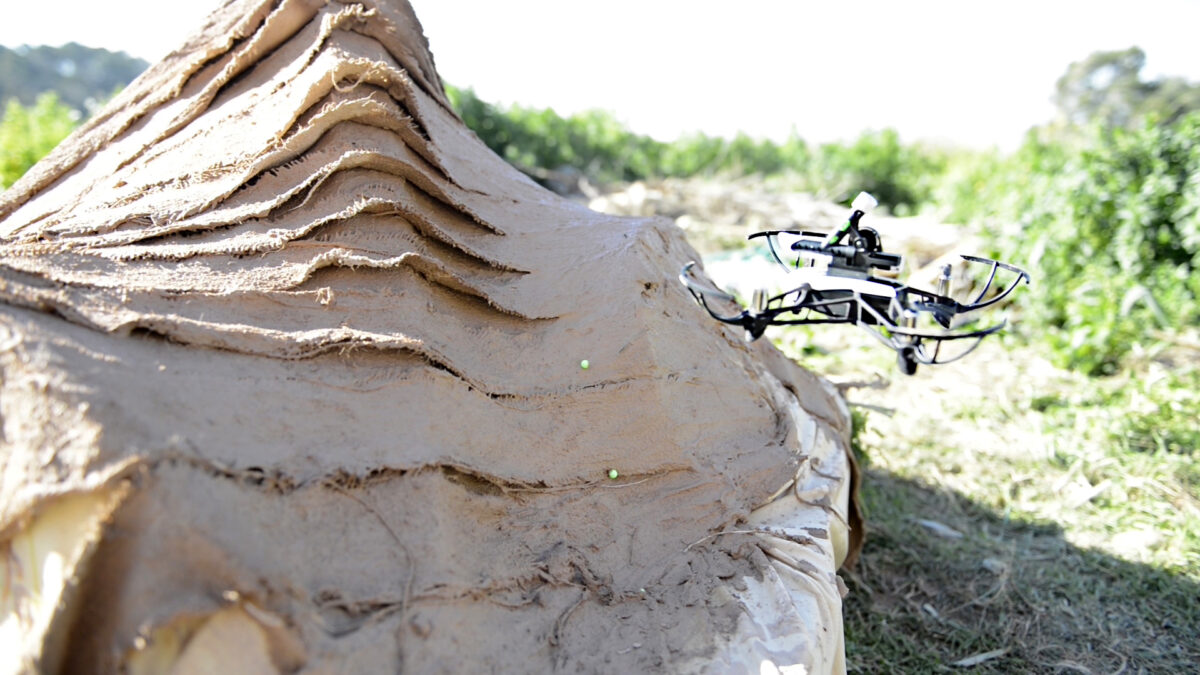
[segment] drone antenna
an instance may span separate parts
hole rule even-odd
[[[821,247],[826,248],[838,244],[847,233],[851,233],[851,241],[859,240],[858,224],[862,217],[875,208],[878,204],[877,200],[867,192],[860,192],[853,201],[851,205],[852,213],[849,219],[837,230],[828,235]]]

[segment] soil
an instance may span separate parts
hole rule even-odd
[[[0,199],[0,280],[4,437],[0,538],[10,550],[0,632],[12,670],[336,672],[755,670],[764,662],[825,672],[843,669],[839,565],[856,551],[862,528],[853,505],[848,411],[836,390],[764,342],[748,345],[734,332],[706,322],[675,276],[697,253],[670,220],[606,216],[546,192],[488,151],[450,110],[420,28],[407,3],[234,0],[218,11],[195,37],[137,81]]]

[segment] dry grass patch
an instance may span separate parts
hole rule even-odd
[[[793,331],[780,337],[782,347],[804,363],[842,383],[856,413],[856,444],[866,467],[863,494],[870,532],[860,565],[846,577],[851,590],[845,608],[849,666],[857,672],[934,672],[969,668],[979,672],[1189,672],[1200,660],[1200,482],[1183,420],[1196,418],[1169,405],[1191,406],[1188,369],[1173,370],[1170,383],[1155,394],[1155,367],[1151,362],[1122,378],[1090,379],[1052,367],[1033,347],[992,343],[959,364],[924,369],[911,379],[895,373],[885,351],[844,333]],[[1179,440],[1174,446],[1149,443],[1141,428]],[[1168,403],[1150,407],[1136,399],[1151,396]]]

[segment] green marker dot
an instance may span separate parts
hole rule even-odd
[[[590,365],[589,360],[585,359],[580,362],[580,365],[581,369],[585,370],[589,369]]]
[[[615,469],[610,469],[608,472],[608,476],[609,478],[614,480],[618,478],[619,476],[619,472]]]

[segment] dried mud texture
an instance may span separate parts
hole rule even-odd
[[[0,670],[7,672],[283,672],[608,671],[759,671],[764,661],[822,672],[843,669],[838,564],[858,547],[845,407],[831,387],[774,351],[707,320],[674,279],[695,253],[669,221],[603,216],[547,193],[490,153],[450,110],[412,8],[400,1],[233,0],[216,12],[192,40],[149,71],[0,199],[0,495]]]

